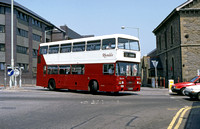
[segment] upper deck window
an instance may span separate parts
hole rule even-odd
[[[47,54],[48,48],[48,46],[42,46],[41,48],[40,46],[40,50],[39,54]]]
[[[62,44],[60,49],[60,53],[66,53],[71,52],[71,44]]]
[[[101,45],[101,41],[99,40],[95,41],[88,41],[87,44],[87,51],[100,50]]]
[[[51,54],[58,53],[59,49],[59,45],[52,45],[54,46],[49,46],[49,54]]]
[[[73,52],[85,51],[85,42],[81,42],[77,43],[74,43],[73,46]]]
[[[115,38],[111,38],[109,39],[104,39],[103,41],[102,48],[103,50],[108,49],[115,49],[115,45],[116,47],[115,42]]]
[[[139,49],[139,45],[138,41],[134,40],[126,39],[122,38],[118,38],[118,48],[121,49],[132,50],[139,51],[140,47]]]

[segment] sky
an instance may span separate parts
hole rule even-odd
[[[139,33],[141,52],[142,56],[147,54],[156,48],[156,37],[152,32],[173,10],[177,7],[188,0],[13,0],[15,1],[36,13],[58,27],[64,25],[66,25],[73,30],[78,33],[82,35],[93,35],[98,36],[110,34],[126,34],[138,37],[137,29],[133,28],[139,28]],[[130,27],[130,28],[121,29],[121,26]]]

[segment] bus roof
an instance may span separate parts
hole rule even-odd
[[[109,38],[119,38],[117,37],[131,39],[135,40],[139,40],[138,38],[130,35],[122,34],[113,34],[111,35],[107,35],[92,37],[82,38],[78,39],[68,40],[57,41],[55,42],[41,43],[40,46],[57,45],[55,44],[59,44],[70,43],[77,42],[88,41],[99,40]]]

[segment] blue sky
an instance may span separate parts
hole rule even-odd
[[[132,35],[137,37],[137,29],[121,29],[121,26],[140,28],[140,41],[142,56],[150,52],[156,48],[156,38],[152,32],[167,16],[169,14],[178,6],[187,1],[188,0],[15,0],[15,1],[33,11],[57,26],[66,25],[78,33],[82,35],[88,35],[92,34],[96,36],[119,33]]]

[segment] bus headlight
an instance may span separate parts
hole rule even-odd
[[[119,81],[118,85],[119,84],[124,84],[124,81]]]
[[[137,84],[141,84],[141,81],[137,81]]]

